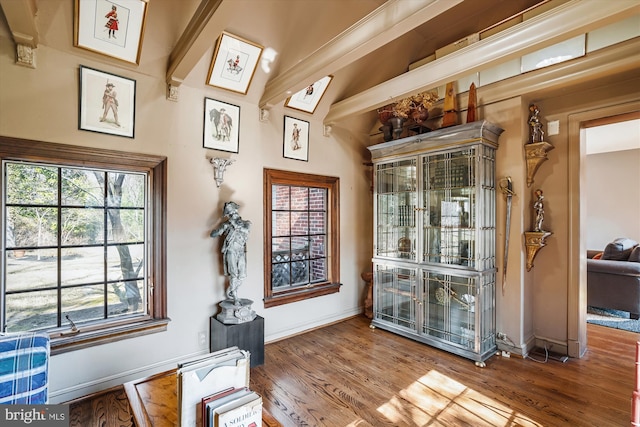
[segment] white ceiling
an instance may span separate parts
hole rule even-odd
[[[640,119],[627,121],[588,128],[586,130],[586,149],[587,155],[594,154],[625,150],[640,149]]]

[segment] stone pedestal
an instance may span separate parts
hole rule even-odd
[[[264,320],[261,316],[257,316],[251,321],[238,324],[223,324],[217,318],[212,316],[210,319],[210,351],[213,352],[234,346],[250,352],[250,361],[251,367],[258,366],[264,364]]]
[[[256,315],[251,306],[252,306],[253,301],[248,299],[240,299],[236,301],[230,299],[226,299],[220,303],[221,312],[217,315],[217,319],[224,324],[237,324],[249,322],[255,319]]]

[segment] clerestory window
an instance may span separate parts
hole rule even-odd
[[[51,338],[52,354],[165,329],[168,321],[166,317],[165,252],[165,203],[166,159],[162,157],[37,142],[0,137],[0,155],[2,162],[2,288],[1,329],[6,332],[47,331]]]
[[[339,270],[339,178],[268,169],[264,169],[265,219],[265,275],[264,303],[266,308],[300,300],[338,292],[340,287]]]

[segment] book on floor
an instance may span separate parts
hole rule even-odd
[[[237,397],[219,405],[211,405],[208,411],[208,427],[262,427],[262,397],[253,391],[248,390],[248,392],[242,393],[237,393]]]

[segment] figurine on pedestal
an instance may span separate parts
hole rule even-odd
[[[229,285],[226,292],[227,299],[220,303],[222,311],[217,317],[222,323],[232,324],[250,321],[257,317],[251,306],[254,301],[238,298],[238,289],[246,275],[246,242],[248,238],[251,222],[242,219],[238,212],[239,205],[234,202],[230,201],[224,204],[223,213],[227,220],[221,224],[211,232],[210,236],[214,238],[225,234],[225,238],[222,249],[224,269],[224,274],[229,277]]]

